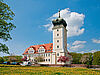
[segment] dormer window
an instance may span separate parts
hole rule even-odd
[[[31,47],[28,51],[28,53],[34,53],[34,49],[32,48]]]
[[[45,48],[42,46],[40,46],[38,50],[39,53],[44,53],[45,52]]]

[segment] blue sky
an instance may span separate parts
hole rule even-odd
[[[82,52],[80,53],[87,52],[91,52],[100,50],[100,0],[4,0],[11,8],[15,14],[15,16],[13,22],[16,26],[16,30],[15,28],[12,32],[11,30],[11,35],[13,39],[8,41],[6,43],[10,50],[9,51],[14,54],[20,55],[24,52],[26,48],[32,45],[48,43],[52,43],[52,31],[49,31],[48,27],[45,27],[46,25],[51,24],[51,20],[49,19],[50,17],[53,18],[58,16],[56,14],[58,12],[58,8],[59,10],[60,8],[62,17],[64,16],[63,13],[64,12],[66,12],[65,16],[66,15],[76,14],[76,18],[75,15],[70,21],[67,16],[64,18],[70,22],[68,22],[69,24],[69,32],[67,32],[71,34],[71,36],[67,38],[68,42],[68,50],[71,52]],[[74,29],[70,29],[70,24],[71,22],[76,28],[77,26],[79,27],[78,30],[84,29],[82,33],[81,34],[79,30],[77,33],[77,28],[75,34],[70,31],[73,30],[74,32]],[[0,53],[1,57],[2,56],[7,54]],[[74,23],[75,21],[75,24],[79,24],[75,26]],[[76,20],[74,18],[75,16]],[[70,12],[69,14],[67,13]],[[55,15],[56,15],[56,16],[52,16]],[[80,19],[81,17],[81,21]],[[3,43],[5,43],[4,41]],[[72,22],[71,21],[72,19]]]

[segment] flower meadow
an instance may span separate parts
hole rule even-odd
[[[100,75],[100,70],[97,70],[85,68],[75,68],[61,67],[41,67],[27,66],[17,66],[9,67],[11,66],[8,66],[4,67],[0,67],[0,75]]]

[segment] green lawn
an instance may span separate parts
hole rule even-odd
[[[9,64],[8,66],[4,67],[1,66],[0,69],[0,75],[100,75],[100,70],[97,70],[85,68],[75,68],[61,67],[35,67],[29,66],[31,67],[27,66],[24,67],[20,66],[11,66],[11,68]]]

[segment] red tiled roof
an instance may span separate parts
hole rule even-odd
[[[45,49],[45,53],[53,52],[53,43],[50,43],[48,44],[36,45],[31,46],[26,49],[23,54],[24,56],[24,54],[28,54],[28,50],[31,48],[33,48],[35,51],[34,53],[38,53],[39,52],[35,52],[39,50],[38,49],[41,47],[39,46],[43,46]]]

